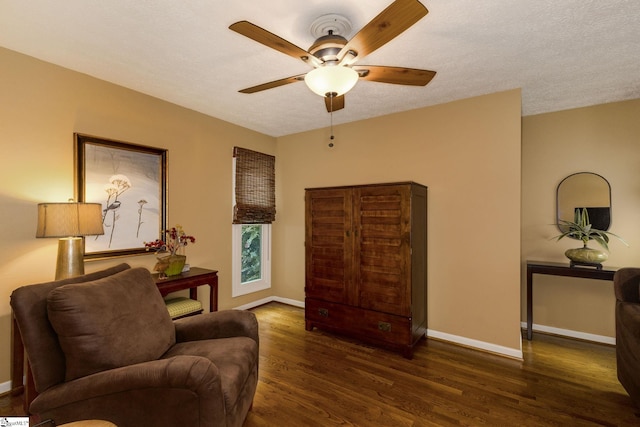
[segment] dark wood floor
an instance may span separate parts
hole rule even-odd
[[[259,318],[261,333],[260,379],[253,407],[244,427],[278,426],[526,426],[640,426],[640,415],[615,377],[615,349],[609,346],[538,334],[531,342],[523,340],[524,362],[485,353],[430,339],[417,347],[413,360],[407,360],[396,354],[315,330],[311,332],[304,331],[304,314],[302,309],[275,303],[253,309]],[[16,414],[21,408],[18,399],[0,398],[0,415]]]

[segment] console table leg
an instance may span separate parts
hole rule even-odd
[[[210,285],[210,311],[218,311],[217,290],[217,284],[213,284],[215,285]]]
[[[533,315],[532,292],[532,278],[533,274],[529,266],[527,268],[527,339],[532,341],[532,333]]]

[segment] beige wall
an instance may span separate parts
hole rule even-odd
[[[520,230],[520,91],[514,90],[335,127],[335,146],[329,149],[329,133],[327,129],[297,134],[279,138],[277,151],[278,181],[286,198],[279,208],[276,239],[287,242],[273,255],[276,265],[275,294],[304,299],[304,188],[313,187],[403,181],[411,180],[428,186],[428,328],[433,331],[520,351],[519,317]]]
[[[10,318],[9,295],[13,289],[22,285],[52,280],[55,273],[57,239],[35,239],[36,203],[47,201],[65,201],[74,195],[73,180],[73,133],[78,132],[168,149],[169,179],[169,225],[180,223],[198,242],[186,249],[190,264],[220,270],[220,308],[229,308],[271,295],[269,291],[239,298],[231,299],[231,169],[232,147],[237,145],[273,154],[276,146],[275,139],[154,98],[0,48],[0,145],[2,152],[0,203],[0,221],[2,225],[0,283],[0,385],[10,379]],[[140,256],[86,263],[86,271],[93,271],[120,261],[136,266],[153,267],[155,259],[152,254]],[[208,288],[202,287],[200,299],[207,302]]]
[[[609,181],[612,191],[612,220],[611,231],[623,237],[631,246],[627,247],[614,238],[610,243],[610,256],[606,264],[612,266],[640,266],[640,227],[637,222],[640,211],[640,147],[637,142],[640,131],[640,99],[533,116],[523,118],[522,158],[522,257],[523,265],[522,288],[522,319],[526,320],[526,287],[524,264],[525,259],[568,262],[563,254],[566,249],[580,246],[579,241],[564,239],[558,242],[549,239],[558,234],[555,224],[555,191],[561,180],[572,173],[585,171],[600,174]],[[534,276],[534,323],[548,327],[611,338],[615,337],[614,312],[615,302],[611,282],[548,276]]]
[[[304,298],[303,196],[305,187],[413,180],[429,186],[429,330],[519,352],[520,288],[520,92],[515,90],[335,127],[335,148],[328,148],[329,132],[325,129],[276,139],[156,99],[0,48],[0,121],[0,141],[4,157],[0,174],[5,184],[0,191],[0,217],[5,235],[0,244],[3,261],[0,276],[0,384],[9,380],[10,316],[9,295],[17,286],[50,280],[55,273],[56,239],[34,239],[37,202],[62,201],[73,195],[73,132],[78,132],[169,149],[169,224],[181,223],[199,242],[187,249],[191,265],[220,269],[220,308],[231,308],[274,295],[300,301]],[[234,144],[276,155],[278,213],[273,236],[273,290],[231,299],[231,155]],[[152,255],[87,262],[86,271],[93,271],[120,261],[150,268],[155,263]]]

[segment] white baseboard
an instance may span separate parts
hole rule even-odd
[[[0,394],[2,394],[6,393],[10,391],[12,387],[11,386],[11,381],[6,381],[8,382],[0,383]]]
[[[240,306],[233,308],[239,310],[246,310],[260,306],[266,304],[270,302],[277,302],[297,307],[301,308],[305,308],[304,302],[296,300],[285,298],[273,296],[274,297],[269,297],[259,300]]]
[[[427,334],[428,337],[438,339],[460,345],[512,358],[523,360],[523,354],[521,349],[519,350],[477,340],[428,329]]]
[[[533,323],[532,325],[532,329],[535,333],[536,331],[546,333],[578,339],[611,345],[615,345],[616,341],[615,337],[604,336],[576,331],[552,327]],[[528,328],[526,322],[522,322],[520,326],[524,329]]]
[[[279,302],[285,304],[290,305],[301,308],[305,308],[305,304],[304,301],[300,301],[291,299],[278,297],[274,297],[272,301]]]

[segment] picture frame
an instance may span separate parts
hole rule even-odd
[[[148,253],[143,243],[161,239],[167,223],[167,150],[97,137],[74,132],[75,148],[75,199],[80,202],[100,203],[103,208],[103,217],[104,235],[96,236],[88,236],[84,238],[84,259],[95,259],[136,255]]]

